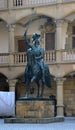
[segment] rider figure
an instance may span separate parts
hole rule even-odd
[[[40,45],[39,37],[40,39],[40,34],[34,33],[33,32],[32,39],[32,43],[29,42],[26,37],[27,29],[24,34],[25,42],[25,44],[29,47],[28,51],[32,51],[34,55],[36,63],[39,65],[42,71],[42,79],[43,83],[45,83],[45,79],[44,66],[44,62],[42,60],[44,57],[44,52],[43,48],[39,48],[38,46]],[[34,71],[34,70],[33,68],[34,75],[32,79],[31,80],[32,83],[34,81],[36,77],[35,78],[36,75]],[[29,59],[28,55],[27,54],[27,59]],[[36,69],[37,71],[37,66]]]

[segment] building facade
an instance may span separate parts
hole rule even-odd
[[[28,26],[28,21],[32,19],[31,23],[29,26],[28,35],[28,39],[31,40],[31,37],[32,33],[37,32],[41,34],[41,47],[43,47],[45,51],[44,60],[45,63],[49,66],[51,74],[51,82],[52,86],[51,90],[48,90],[48,88],[45,88],[44,97],[48,97],[53,94],[56,98],[57,102],[56,108],[57,106],[57,116],[75,116],[75,63],[75,1],[73,0],[20,0],[0,0],[0,87],[1,85],[0,91],[15,91],[16,95],[16,100],[25,94],[25,87],[22,83],[22,78],[23,76],[26,63],[26,51],[27,47],[24,43],[24,38],[23,36],[27,26]]]

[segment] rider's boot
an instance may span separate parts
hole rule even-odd
[[[45,83],[45,79],[46,78],[42,77],[42,82]]]
[[[33,77],[31,80],[31,83],[37,78],[34,76]]]
[[[45,77],[44,70],[42,70],[42,82],[45,83]]]

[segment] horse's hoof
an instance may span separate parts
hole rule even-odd
[[[39,98],[39,95],[35,96],[38,98]]]
[[[39,98],[42,98],[44,96],[40,95],[39,94]]]

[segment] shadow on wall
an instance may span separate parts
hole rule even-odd
[[[0,73],[0,91],[9,91],[9,85],[7,81],[7,77]]]

